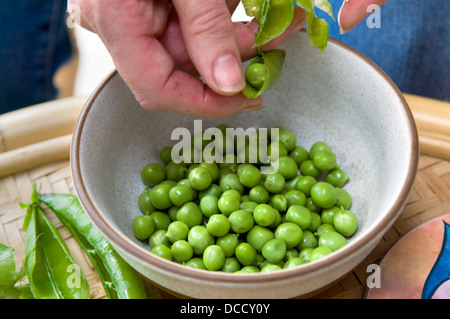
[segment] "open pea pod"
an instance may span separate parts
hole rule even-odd
[[[243,0],[242,2],[247,15],[256,18],[259,24],[258,31],[255,36],[255,46],[260,46],[266,43],[282,34],[292,22],[294,15],[294,0]]]
[[[64,241],[58,231],[48,220],[39,204],[33,200],[27,207],[27,216],[24,226],[26,230],[25,248],[26,256],[25,266],[28,274],[28,279],[33,297],[37,299],[85,299],[89,298],[89,287],[86,279],[71,255]],[[36,198],[35,189],[31,199]]]
[[[279,78],[281,74],[283,64],[286,53],[283,49],[276,49],[271,51],[264,53],[251,61],[251,62],[246,69],[245,76],[247,84],[243,90],[244,95],[249,98],[255,98],[259,96],[272,88]]]
[[[296,4],[305,10],[306,14],[306,23],[307,27],[306,29],[311,46],[319,48],[323,52],[327,44],[329,32],[329,28],[328,24],[325,20],[318,17],[315,12],[315,7],[316,7],[327,13],[334,19],[331,5],[328,0],[295,0]]]

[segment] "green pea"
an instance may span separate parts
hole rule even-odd
[[[332,185],[326,182],[320,181],[315,184],[311,189],[311,197],[315,204],[322,208],[329,208],[334,206],[337,200],[337,195],[336,188]]]
[[[302,192],[298,190],[294,189],[287,192],[284,196],[286,198],[287,204],[287,208],[288,208],[293,205],[296,205],[305,206],[306,202],[306,195]]]
[[[267,154],[270,160],[274,161],[275,160],[276,160],[282,156],[284,156],[288,155],[288,152],[284,144],[280,142],[274,142],[270,143],[267,150]]]
[[[314,248],[314,249],[311,253],[310,262],[315,261],[324,257],[332,253],[333,251],[328,247],[322,246],[321,246]]]
[[[312,176],[302,176],[299,180],[296,186],[296,189],[300,191],[308,197],[310,194],[312,186],[314,186],[317,182],[316,178]]]
[[[290,259],[284,264],[283,269],[287,269],[294,268],[296,267],[304,264],[308,262],[304,259],[299,257],[295,257]]]
[[[284,222],[286,223],[282,223],[276,228],[275,233],[275,238],[277,238],[281,239],[285,242],[287,250],[288,249],[298,246],[297,245],[302,241],[303,237],[303,232],[301,228],[297,224],[289,222]]]
[[[237,190],[240,194],[244,194],[244,187],[240,181],[238,176],[236,175],[238,174],[227,174],[220,180],[219,185],[223,193],[227,190],[233,189]]]
[[[241,268],[241,266],[238,260],[234,257],[227,257],[226,256],[224,265],[221,270],[224,272],[230,273],[234,273],[240,270]]]
[[[245,202],[241,202],[240,206],[240,210],[241,209],[245,210],[251,213],[255,212],[254,211],[254,210],[258,204],[258,203],[251,201],[243,201]]]
[[[192,188],[196,190],[201,191],[206,189],[210,186],[212,182],[212,178],[210,173],[209,170],[204,167],[197,166],[189,174],[189,180]]]
[[[304,147],[300,146],[295,146],[294,149],[289,152],[288,156],[292,158],[298,164],[296,165],[300,165],[301,163],[309,158],[309,154],[307,150]]]
[[[325,178],[325,181],[331,184],[336,187],[341,187],[345,185],[345,183],[349,181],[349,178],[345,171],[340,168],[336,168],[326,174],[324,180]]]
[[[282,270],[282,268],[280,266],[272,264],[267,264],[269,265],[264,266],[261,270],[260,272],[262,273],[271,272],[275,271]]]
[[[240,205],[240,200],[234,196],[232,195],[224,195],[223,197],[222,195],[218,201],[218,208],[223,215],[228,216],[233,212],[239,209]]]
[[[199,167],[203,167],[207,169],[209,172],[211,176],[212,182],[216,181],[218,179],[219,175],[219,166],[214,162],[209,163],[207,162],[203,162],[201,163],[200,163]]]
[[[231,195],[234,196],[241,201],[241,197],[242,197],[240,193],[235,189],[231,189],[229,190],[225,190],[227,191],[223,192],[221,196]]]
[[[177,182],[177,185],[184,185],[190,188],[190,189],[192,193],[192,196],[195,200],[199,194],[199,192],[191,187],[190,182],[188,178],[185,178]]]
[[[337,187],[336,188],[337,196],[337,200],[335,204],[336,206],[341,207],[348,210],[351,206],[352,202],[352,198],[350,194],[344,189]]]
[[[296,248],[290,248],[286,250],[286,253],[284,259],[283,257],[283,261],[285,261],[285,262],[289,260],[290,259],[298,257],[298,253],[299,254]]]
[[[250,190],[249,193],[250,200],[259,204],[264,203],[268,203],[270,198],[269,192],[261,185],[257,185]]]
[[[311,197],[307,197],[305,207],[309,209],[311,212],[315,212],[317,213],[321,212],[322,208],[317,205],[312,199]]]
[[[188,186],[182,184],[178,184],[176,185],[170,189],[169,193],[169,197],[171,201],[174,205],[179,207],[186,203],[187,202],[191,201],[194,199],[192,189]]]
[[[193,256],[193,250],[190,244],[185,240],[179,240],[174,242],[170,249],[174,260],[180,262],[182,262],[190,260]]]
[[[320,248],[321,246],[330,248],[333,252],[341,248],[347,244],[347,239],[343,236],[340,234],[336,232],[327,232],[319,237],[318,244]]]
[[[173,206],[168,209],[167,213],[172,221],[176,221],[176,214],[179,208],[180,207],[174,206]]]
[[[218,198],[221,196],[222,192],[219,186],[218,185],[213,183],[205,190],[201,191],[198,193],[198,197],[200,200],[204,197],[208,195],[213,195]]]
[[[337,232],[336,228],[331,224],[323,224],[321,225],[320,225],[315,233],[317,237],[318,236],[319,237],[326,233],[331,232]]]
[[[145,216],[139,216],[134,218],[132,224],[133,232],[136,238],[143,240],[147,239],[152,235],[155,230],[155,224],[153,218],[147,215],[143,215]]]
[[[166,178],[169,180],[175,181],[179,181],[185,178],[186,176],[186,168],[184,164],[182,163],[175,163],[172,161],[167,164],[166,169]]]
[[[151,163],[145,166],[144,166],[142,170],[141,171],[141,179],[144,184],[149,186],[153,186],[157,185],[162,181],[165,179],[166,173],[165,169],[162,165],[155,163]]]
[[[172,157],[171,153],[172,149],[172,146],[167,146],[160,151],[159,156],[162,162],[166,165],[171,161],[172,161]]]
[[[154,233],[150,236],[149,240],[149,244],[150,248],[152,248],[156,246],[161,245],[169,246],[170,244],[170,242],[167,236],[166,237],[167,231],[162,229],[161,229],[159,230],[155,230]]]
[[[225,253],[221,247],[217,245],[209,245],[209,246],[205,248],[203,255],[203,262],[205,266],[208,270],[216,271],[222,269],[225,263]]]
[[[214,239],[213,237],[204,226],[197,225],[193,227],[189,230],[188,237],[188,241],[189,243],[192,247],[194,251],[194,254],[199,255],[203,254],[204,250],[209,246],[214,244]]]
[[[226,257],[230,257],[234,255],[235,251],[235,249],[238,245],[239,243],[238,234],[230,233],[226,235],[218,238],[217,237],[216,244],[219,245],[224,250]]]
[[[203,262],[203,259],[198,257],[193,257],[185,263],[186,266],[197,269],[207,270]]]
[[[277,173],[271,173],[273,174],[268,174],[264,182],[264,187],[268,192],[273,193],[278,193],[282,191],[284,187],[285,183],[285,179],[281,174]]]
[[[203,215],[200,209],[196,203],[194,202],[188,202],[178,209],[176,217],[178,218],[176,219],[183,222],[190,228],[191,228],[196,225],[200,225],[202,223],[203,219]]]
[[[258,185],[261,179],[261,174],[259,169],[252,165],[248,164],[241,169],[241,170],[238,175],[240,181],[243,186],[248,187],[250,188],[255,186]]]
[[[274,238],[265,243],[262,249],[262,255],[269,261],[274,264],[280,262],[283,258],[286,252],[286,244],[284,240],[279,238]]]
[[[260,269],[255,266],[251,265],[247,266],[245,266],[240,269],[239,271],[235,272],[236,273],[259,273],[260,271]]]
[[[336,158],[335,154],[329,151],[322,150],[314,153],[314,155],[312,159],[315,167],[322,171],[329,171],[335,168],[336,166]]]
[[[304,248],[299,252],[299,256],[298,257],[305,260],[306,262],[310,262],[311,261],[311,257],[312,253],[313,252],[315,248]]]
[[[313,161],[309,159],[304,161],[300,164],[300,165],[299,169],[301,174],[305,176],[311,176],[315,178],[317,178],[321,175],[321,171],[315,166]]]
[[[164,210],[170,208],[173,204],[170,199],[169,194],[170,189],[173,188],[169,185],[165,184],[160,184],[153,187],[150,192],[150,199],[152,204],[156,209],[160,210]]]
[[[319,142],[315,142],[311,147],[309,152],[311,160],[314,157],[315,153],[321,151],[325,151],[332,152],[332,148],[327,144],[321,141],[317,141]]]
[[[180,221],[174,221],[168,226],[167,230],[166,235],[169,240],[173,243],[179,240],[185,240],[187,237],[189,230],[189,228],[184,222]]]
[[[357,225],[357,219],[355,215],[352,211],[342,209],[338,212],[337,212],[334,218],[334,226],[338,232],[344,236],[349,237],[353,235],[356,231],[358,226]]]
[[[231,225],[231,228],[234,232],[239,234],[248,232],[253,226],[254,224],[254,219],[251,213],[245,210],[236,210],[230,214],[228,218]]]
[[[262,249],[265,243],[275,237],[274,233],[269,229],[265,227],[262,227],[258,225],[254,225],[251,230],[247,233],[247,242],[258,251],[262,251]]]
[[[285,181],[285,184],[284,189],[287,191],[295,190],[298,182],[302,176],[300,175],[296,175],[296,176],[290,179]]]
[[[171,250],[168,246],[161,244],[156,246],[151,249],[151,253],[168,260],[171,261],[173,260],[173,256],[172,255]]]
[[[257,254],[255,249],[249,243],[243,242],[238,245],[235,250],[235,255],[237,259],[242,265],[247,266],[252,264],[255,262]]]
[[[268,226],[272,225],[275,221],[276,215],[275,211],[270,205],[266,204],[258,204],[260,205],[256,206],[253,212],[253,216],[255,223],[261,226]]]
[[[312,212],[312,222],[309,228],[307,229],[313,232],[315,232],[320,225],[322,224],[321,220],[321,216],[317,213],[316,212]]]
[[[139,195],[138,200],[138,206],[140,211],[144,214],[150,213],[156,210],[156,208],[152,205],[150,195],[150,191],[148,187],[149,186],[146,186],[142,193]]]
[[[333,207],[325,209],[323,209],[321,215],[321,219],[323,224],[329,224],[333,225],[334,221],[334,217],[336,213],[340,211],[340,208],[336,206],[333,206]]]
[[[208,231],[211,235],[219,237],[222,236],[226,235],[230,229],[231,225],[230,221],[229,220],[225,215],[221,214],[215,214],[210,217],[206,226]]]
[[[266,80],[266,70],[263,64],[259,63],[252,63],[246,68],[245,73],[245,78],[248,83],[257,90],[260,90]]]
[[[149,216],[153,218],[156,229],[157,230],[163,229],[166,230],[171,222],[172,222],[168,214],[158,211],[156,211],[152,213]]]
[[[283,128],[279,130],[279,141],[285,146],[287,151],[291,151],[295,148],[297,140],[296,136],[292,131]]]
[[[286,197],[280,194],[275,194],[271,199],[271,206],[280,212],[285,212],[287,208],[287,201]]]
[[[306,248],[316,248],[318,245],[318,240],[314,233],[309,230],[304,230],[303,232],[303,236],[302,240],[297,247],[298,250],[300,251]]]
[[[201,211],[204,216],[209,218],[210,217],[215,214],[219,213],[218,203],[219,199],[214,195],[205,195],[200,201],[200,205],[199,203],[200,209]]]
[[[278,167],[278,173],[280,173],[285,179],[286,180],[293,178],[297,175],[298,171],[298,166],[296,162],[290,157],[286,156],[282,156],[279,158]]]
[[[298,225],[303,230],[307,229],[311,226],[312,222],[312,215],[311,211],[307,208],[303,206],[297,205],[293,205],[288,208],[286,215],[286,221],[294,223]]]

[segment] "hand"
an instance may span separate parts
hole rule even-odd
[[[248,99],[240,91],[246,86],[241,62],[256,55],[256,50],[253,46],[257,24],[256,20],[248,24],[231,22],[231,14],[240,2],[236,0],[172,0],[173,5],[166,0],[69,0],[69,5],[78,5],[82,14],[81,25],[97,34],[103,42],[111,55],[116,68],[133,93],[142,107],[152,110],[162,110],[204,117],[223,117],[237,112],[252,111],[262,107],[262,98]],[[302,28],[305,23],[305,13],[297,8],[293,23],[283,35],[267,44],[263,49],[267,50],[275,48],[290,34]]]
[[[367,7],[374,4],[379,6],[383,5],[387,0],[344,0],[344,1],[339,12],[338,21],[339,25],[341,29],[341,33],[345,33],[354,27],[362,21],[367,15],[372,12],[367,12]]]

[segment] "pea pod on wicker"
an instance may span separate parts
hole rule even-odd
[[[251,61],[251,62],[246,69],[245,76],[247,84],[243,91],[244,95],[250,98],[255,98],[271,89],[280,77],[284,60],[286,54],[284,50],[280,49],[276,49],[271,51],[264,53]]]
[[[39,200],[50,207],[63,224],[69,225],[69,229],[75,236],[75,238],[89,248],[89,252],[98,256],[97,261],[97,265],[103,265],[105,270],[98,273],[103,275],[102,282],[105,288],[112,293],[112,289],[117,292],[117,298],[122,299],[146,299],[147,297],[144,285],[140,276],[116,251],[91,221],[85,212],[76,196],[71,194],[52,194],[39,194]],[[112,295],[113,299],[116,296]]]
[[[13,248],[0,243],[0,299],[30,299],[34,297],[32,297],[29,285],[16,285],[17,281],[18,282],[26,276],[25,268],[22,268],[21,271],[17,272],[16,269],[15,257]]]
[[[26,230],[25,249],[26,256],[25,265],[31,292],[34,298],[39,299],[85,299],[89,298],[89,287],[86,278],[76,263],[57,229],[53,226],[45,215],[43,210],[40,206],[35,185],[34,184],[30,204],[21,204],[22,208],[27,208],[27,214],[24,222],[23,229]]]

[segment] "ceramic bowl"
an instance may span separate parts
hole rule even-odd
[[[308,294],[337,280],[357,266],[372,250],[400,214],[407,200],[416,173],[418,157],[418,138],[412,114],[401,93],[383,71],[368,59],[346,45],[331,38],[324,54],[310,46],[305,32],[297,32],[283,46],[287,53],[282,77],[273,89],[263,97],[265,108],[259,111],[239,114],[219,119],[202,119],[202,129],[224,123],[233,128],[265,127],[282,126],[290,129],[298,136],[298,144],[308,148],[318,140],[327,142],[334,149],[341,167],[352,177],[345,187],[353,198],[352,210],[358,217],[358,230],[346,246],[320,260],[291,269],[259,274],[234,274],[193,269],[161,258],[149,252],[148,244],[134,238],[131,225],[133,218],[141,214],[137,205],[137,198],[144,188],[139,176],[142,167],[151,162],[159,162],[159,150],[168,145],[174,145],[170,135],[175,128],[186,128],[193,132],[195,118],[172,113],[142,109],[118,73],[113,71],[99,86],[86,103],[75,128],[71,152],[71,165],[77,193],[83,206],[95,224],[122,256],[143,275],[161,287],[176,294],[197,298],[288,298]]]

